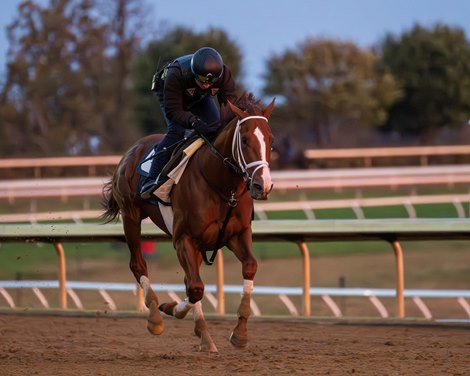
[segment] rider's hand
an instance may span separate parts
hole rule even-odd
[[[209,131],[208,124],[199,118],[197,118],[192,122],[192,126],[197,133],[201,135],[206,135],[208,132]]]

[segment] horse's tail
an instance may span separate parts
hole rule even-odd
[[[104,209],[104,213],[99,217],[105,222],[103,223],[108,223],[116,219],[120,212],[120,208],[113,194],[113,179],[110,179],[103,187],[103,193],[101,203],[102,208]]]

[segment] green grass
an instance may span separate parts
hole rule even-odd
[[[50,244],[29,244],[15,243],[13,244],[3,244],[0,248],[0,279],[15,279],[17,273],[21,273],[25,279],[46,278],[56,278],[57,268],[57,257],[54,247]],[[87,262],[118,263],[126,266],[129,261],[129,252],[125,243],[64,243],[65,254],[68,264],[73,265]],[[312,257],[334,257],[351,255],[388,254],[393,251],[387,242],[379,241],[342,241],[340,242],[312,242],[307,244]],[[297,244],[288,242],[254,242],[253,251],[255,257],[260,260],[270,259],[299,258],[301,254]],[[423,242],[408,242],[404,248],[407,251],[426,251],[430,249],[439,249],[443,247],[461,250],[467,250],[468,242],[461,241],[437,242]],[[161,267],[177,263],[176,254],[170,242],[156,243],[156,260]],[[230,252],[224,250],[224,255]]]
[[[48,244],[39,245],[33,244],[15,244],[0,244],[0,279],[15,279],[16,273],[20,273],[27,278],[48,275],[55,278],[57,267],[57,258],[54,248]],[[104,262],[111,259],[120,263],[129,263],[129,253],[125,244],[89,243],[66,243],[64,246],[68,263],[83,263],[90,260],[100,260]],[[383,252],[390,252],[390,248],[385,242],[323,242],[309,245],[312,256],[333,257],[337,256]],[[253,248],[254,255],[260,259],[275,258],[286,258],[299,257],[299,249],[295,243],[254,243]],[[436,218],[457,218],[457,213],[453,204],[434,204],[430,205],[415,205],[417,217]],[[380,207],[362,208],[365,218],[408,218],[408,214],[404,206],[391,206],[389,207]],[[355,189],[341,192],[323,191],[311,192],[303,192],[300,198],[306,200],[335,199],[353,197],[359,195]],[[314,210],[315,218],[320,219],[353,219],[357,217],[351,208],[344,209]],[[80,199],[72,199],[65,203],[61,203],[54,200],[39,200],[38,205],[38,211],[45,211],[57,204],[64,204],[64,208],[57,207],[53,210],[79,210],[84,201]],[[176,256],[172,246],[169,242],[158,244],[158,261],[162,264],[176,262]],[[375,197],[410,194],[410,190],[404,189],[393,191],[372,189],[361,191],[361,197]],[[306,219],[305,212],[293,211],[266,212],[268,219]],[[285,195],[275,194],[270,201],[283,200],[299,200],[299,192],[288,191]],[[428,188],[419,188],[416,194],[436,194],[451,193],[450,190]],[[27,200],[15,203],[15,212],[27,212]],[[429,248],[429,242],[415,242],[408,247],[418,250]],[[0,213],[12,212],[12,205],[4,203],[0,205]],[[99,209],[98,200],[88,202],[92,209]],[[461,193],[465,191],[463,187],[451,189],[452,193]],[[450,247],[463,248],[462,244],[450,243]],[[469,218],[469,206],[464,205],[465,213]]]

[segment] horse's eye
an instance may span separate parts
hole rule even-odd
[[[246,137],[242,137],[242,143],[245,147],[247,145],[248,141]]]

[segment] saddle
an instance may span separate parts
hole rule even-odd
[[[154,198],[151,198],[145,201],[155,204],[161,203],[161,204],[169,206],[171,205],[170,193],[173,187],[173,185],[178,183],[191,157],[204,143],[204,142],[197,134],[193,133],[179,145],[176,148],[173,152],[170,159],[164,167],[160,175],[158,187],[153,194]],[[151,163],[156,153],[157,142],[143,158],[139,162],[137,165],[136,170],[141,176],[138,189],[140,190],[145,179],[149,174]]]

